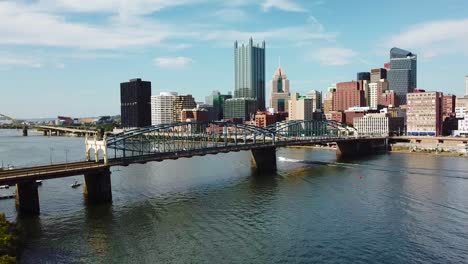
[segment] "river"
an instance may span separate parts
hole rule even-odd
[[[76,180],[83,182],[82,176],[44,181],[39,190],[41,213],[39,217],[18,219],[13,200],[0,200],[0,212],[4,212],[10,220],[17,221],[23,233],[24,247],[21,259],[22,263],[465,263],[468,259],[468,164],[466,158],[414,154],[386,154],[348,160],[337,160],[333,150],[318,150],[284,148],[277,150],[278,170],[276,174],[258,176],[252,171],[249,151],[112,168],[113,205],[85,206],[81,188],[73,189],[68,186]],[[84,139],[69,137],[46,137],[32,133],[27,137],[21,137],[21,131],[0,129],[0,160],[6,165],[25,166],[79,160],[84,159]]]

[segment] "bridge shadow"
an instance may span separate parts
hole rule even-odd
[[[350,163],[362,161],[367,161],[378,160],[380,156],[384,156],[389,155],[391,154],[387,152],[380,152],[382,153],[378,153],[370,155],[363,155],[343,156],[337,156],[336,160],[337,162],[346,163]]]
[[[84,231],[87,235],[86,239],[90,249],[91,249],[95,256],[104,257],[109,255],[110,248],[109,244],[111,240],[108,235],[112,233],[112,227],[110,223],[114,223],[114,216],[113,207],[111,203],[107,204],[102,204],[94,205],[88,203],[85,207],[85,218]]]

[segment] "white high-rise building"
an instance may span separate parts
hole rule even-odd
[[[177,92],[161,92],[160,95],[155,96],[151,96],[151,119],[152,125],[156,125],[174,122],[173,117],[174,102],[177,97]]]
[[[313,112],[314,114],[312,100],[304,96],[301,96],[297,93],[293,93],[290,98],[289,103],[289,120],[313,120]]]
[[[318,91],[314,90],[310,90],[306,95],[307,98],[312,99],[312,107],[314,112],[321,112],[322,110],[322,93]]]
[[[369,93],[368,102],[368,106],[372,109],[377,109],[378,107],[379,99],[381,92],[377,83],[369,83],[368,88]]]

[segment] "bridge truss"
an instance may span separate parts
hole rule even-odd
[[[198,154],[218,152],[225,152],[271,146],[283,146],[301,143],[312,143],[329,142],[333,140],[347,138],[357,134],[354,128],[333,121],[323,120],[313,120],[307,121],[295,120],[282,122],[263,128],[251,125],[220,121],[204,122],[180,122],[133,129],[115,134],[107,134],[103,140],[99,141],[86,139],[88,161],[90,157],[90,152],[93,148],[95,152],[95,160],[99,160],[98,151],[103,150],[105,163],[109,159],[129,159],[141,157],[155,157],[183,153],[190,155],[191,153]]]

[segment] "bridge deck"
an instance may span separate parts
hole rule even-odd
[[[119,158],[109,159],[108,164],[106,164],[102,161],[97,162],[93,161],[77,162],[62,164],[48,165],[0,171],[0,185],[13,184],[29,181],[50,179],[80,175],[106,169],[112,166],[127,166],[131,164],[140,163],[142,164],[154,161],[158,162],[166,160],[175,160],[181,158],[189,158],[195,156],[201,156],[232,152],[245,151],[269,147],[282,147],[298,145],[307,145],[324,144],[334,142],[360,140],[367,140],[362,138],[318,138],[314,140],[309,139],[290,141],[279,141],[274,144],[266,144],[260,143],[256,144],[234,145],[204,149],[196,149],[183,151],[160,153],[147,155],[131,156],[123,158]]]
[[[74,133],[91,134],[95,134],[96,132],[97,131],[89,130],[85,130],[72,128],[62,127],[48,126],[42,125],[38,125],[33,127],[38,130],[48,130],[65,132],[70,133]]]

